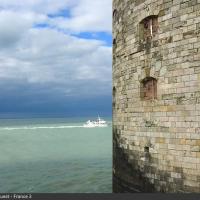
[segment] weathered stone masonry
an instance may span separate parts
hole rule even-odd
[[[113,0],[113,188],[114,192],[200,192],[200,0]]]

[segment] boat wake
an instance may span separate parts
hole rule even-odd
[[[22,127],[6,127],[0,128],[0,130],[30,130],[45,129],[59,129],[74,128],[83,128],[83,126],[41,126],[31,127],[26,126]]]

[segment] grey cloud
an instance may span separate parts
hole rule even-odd
[[[27,105],[39,104],[43,105],[49,101],[57,103],[57,99],[62,99],[62,102],[72,99],[78,99],[89,98],[97,96],[111,96],[111,64],[112,50],[101,40],[83,39],[70,35],[70,32],[78,32],[91,30],[94,31],[111,31],[110,14],[111,2],[106,0],[92,2],[87,0],[69,1],[71,0],[58,0],[54,1],[44,0],[29,0],[25,1],[15,0],[0,0],[0,6],[2,9],[0,12],[0,88],[1,92],[0,101],[2,103],[7,101],[14,105],[18,101]],[[64,8],[70,8],[72,18],[68,19],[64,18],[48,18],[48,13],[55,13]],[[48,23],[52,24],[56,23],[56,28],[49,27],[41,28],[33,27],[38,23]],[[58,31],[59,28],[64,28],[64,32]],[[105,7],[105,13],[101,13]],[[86,21],[81,21],[86,18]]]
[[[14,46],[22,38],[23,38],[28,30],[28,29],[32,27],[33,23],[37,23],[35,22],[43,20],[47,17],[41,15],[37,15],[33,13],[29,12],[26,12],[22,13],[11,11],[3,10],[1,11],[0,12],[0,48],[9,48],[10,46]]]
[[[81,91],[81,87],[88,88],[92,86],[89,82],[85,86],[83,82],[89,80],[98,83],[93,93],[97,92],[97,90],[103,87],[107,82],[111,82],[111,48],[105,46],[102,42],[94,40],[87,40],[74,37],[49,29],[30,29],[18,45],[9,50],[9,54],[7,51],[2,51],[0,54],[1,63],[0,64],[1,78],[11,78],[14,80],[23,80],[30,83],[63,85],[63,88],[69,89],[71,87],[78,87]],[[76,89],[70,91],[73,93]]]

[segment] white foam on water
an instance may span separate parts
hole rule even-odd
[[[41,126],[31,127],[26,126],[22,127],[6,127],[0,128],[0,130],[30,130],[45,129],[58,129],[73,128],[81,128],[84,126]]]

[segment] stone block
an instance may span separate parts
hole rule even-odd
[[[200,180],[199,176],[200,170],[200,69],[200,58],[199,54],[200,50],[200,7],[199,0],[163,0],[151,1],[147,0],[129,1],[122,1],[114,0],[114,6],[120,10],[119,24],[113,26],[113,34],[116,40],[116,47],[113,52],[113,82],[117,89],[117,93],[115,95],[116,103],[113,114],[113,137],[118,139],[114,140],[113,155],[113,160],[115,172],[114,176],[118,180],[115,185],[122,189],[117,192],[133,191],[138,190],[144,192],[200,192]],[[141,99],[141,81],[150,76],[157,80],[155,98],[149,99]],[[138,31],[140,24],[146,18],[147,22],[152,15],[158,15],[158,29],[151,36],[151,29],[146,26],[147,35],[150,34],[148,41],[140,41],[143,33]],[[142,88],[147,90],[152,87]],[[152,27],[153,32],[156,28]],[[144,48],[148,46],[148,50]]]

